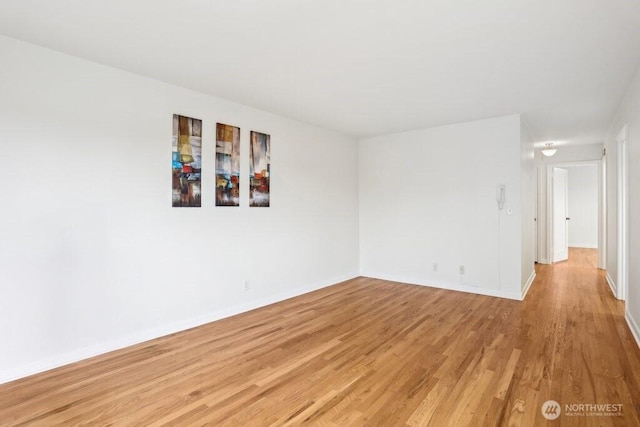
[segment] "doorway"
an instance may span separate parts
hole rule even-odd
[[[552,263],[568,260],[569,238],[569,192],[568,188],[569,180],[569,173],[567,169],[559,167],[552,167],[552,227],[553,231],[552,236],[552,246],[551,257]]]
[[[603,179],[604,165],[603,161],[585,161],[548,165],[548,211],[549,225],[547,230],[549,262],[553,263],[567,260],[570,254],[569,247],[576,248],[585,248],[597,252],[597,268],[604,268],[605,259],[604,254],[604,234],[607,227],[603,226],[606,212]]]

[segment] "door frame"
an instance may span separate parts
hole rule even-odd
[[[617,147],[617,193],[616,197],[617,201],[617,261],[616,294],[617,299],[626,301],[628,294],[628,264],[629,266],[628,251],[629,246],[628,237],[628,134],[628,125],[625,124],[621,129],[616,138]]]
[[[534,231],[534,263],[539,263],[539,240],[539,228],[540,218],[539,205],[540,183],[540,167],[536,164],[535,171],[535,197],[534,220],[535,224]]]
[[[554,167],[566,167],[590,165],[596,165],[598,178],[598,234],[597,265],[599,269],[606,269],[606,211],[606,185],[604,173],[604,162],[601,158],[600,160],[592,160],[568,162],[547,163],[546,168],[547,181],[546,184],[546,208],[547,228],[546,232],[547,240],[546,244],[549,263],[553,263],[552,255],[553,245],[553,187],[552,183]]]

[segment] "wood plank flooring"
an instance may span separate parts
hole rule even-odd
[[[0,425],[228,425],[241,426],[298,425],[469,426],[492,425],[527,426],[640,425],[640,353],[623,319],[623,305],[613,298],[602,273],[595,266],[595,250],[572,249],[570,261],[550,266],[537,266],[538,276],[524,302],[515,301],[364,278],[359,278],[270,306],[0,386]],[[544,419],[540,405],[550,399],[564,404],[623,404],[621,416],[571,416],[564,413],[555,422]]]

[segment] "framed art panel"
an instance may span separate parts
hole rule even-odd
[[[216,160],[215,164],[216,180],[216,206],[239,206],[240,144],[240,128],[224,124],[218,123],[216,129]]]
[[[262,133],[251,131],[250,138],[250,207],[270,207],[270,135]]]
[[[201,207],[201,169],[202,147],[202,120],[191,118],[174,114],[173,119],[172,160],[172,207]]]

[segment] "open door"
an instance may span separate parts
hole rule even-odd
[[[553,240],[552,245],[552,262],[564,261],[568,259],[568,222],[570,219],[568,213],[568,171],[562,168],[554,167],[552,171],[552,236]]]

